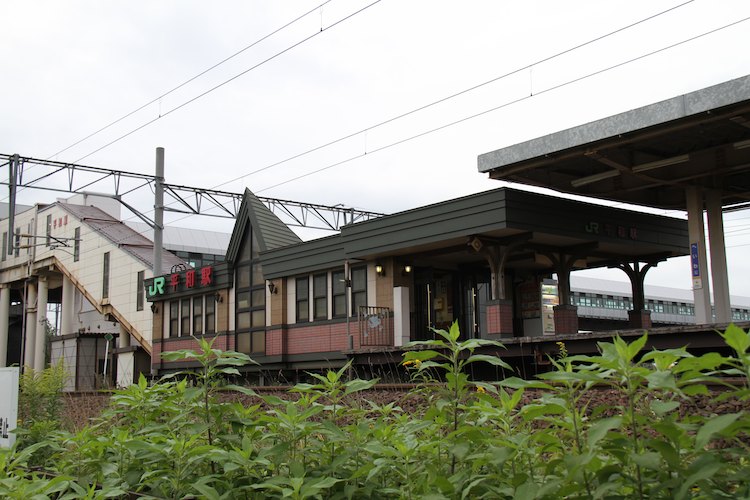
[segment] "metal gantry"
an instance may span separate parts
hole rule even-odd
[[[143,221],[153,227],[155,222],[148,215],[152,210],[146,212],[139,210],[122,198],[144,187],[154,191],[155,175],[137,173],[84,165],[5,154],[0,154],[0,178],[9,179],[0,183],[9,187],[12,202],[19,189],[33,189],[110,197],[116,199]],[[259,200],[289,226],[338,231],[344,225],[380,217],[385,214],[336,205],[332,206],[257,196]],[[231,218],[236,218],[244,194],[218,190],[164,183],[164,194],[171,200],[165,200],[164,210],[184,214]],[[104,191],[98,192],[87,191],[95,187]],[[2,172],[6,167],[9,171],[8,176]]]

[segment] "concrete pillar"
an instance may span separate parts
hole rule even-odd
[[[4,284],[0,286],[0,367],[7,367],[7,361],[8,343],[9,335],[9,323],[10,301],[10,287]]]
[[[117,358],[117,378],[116,383],[118,387],[128,387],[134,383],[134,351],[129,349],[131,344],[129,332],[121,324],[119,328]],[[122,350],[127,349],[127,351]]]
[[[36,336],[34,348],[34,370],[39,371],[44,370],[46,361],[45,350],[47,340],[46,336],[47,314],[48,288],[48,282],[46,277],[41,276],[38,280],[36,322]]]
[[[26,294],[24,306],[25,312],[24,356],[23,365],[32,369],[35,367],[34,358],[36,338],[36,327],[37,323],[36,312],[37,290],[35,281],[26,281]]]
[[[61,309],[61,320],[60,335],[68,335],[74,333],[75,327],[74,317],[75,303],[75,285],[65,276],[63,276],[62,298]]]
[[[691,260],[691,267],[695,312],[695,324],[706,324],[712,322],[712,318],[710,298],[710,288],[708,279],[706,249],[703,218],[703,194],[698,188],[686,188],[686,203],[688,215],[688,226]]]
[[[732,320],[727,266],[724,235],[721,191],[711,190],[706,195],[706,204],[708,220],[709,247],[711,258],[711,275],[716,321],[720,323],[728,323]]]
[[[394,346],[402,346],[410,342],[410,312],[409,291],[409,287],[393,287],[394,323]]]

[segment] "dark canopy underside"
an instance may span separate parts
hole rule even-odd
[[[488,173],[492,178],[551,188],[563,192],[667,209],[685,209],[685,189],[691,187],[717,190],[722,193],[723,207],[750,204],[750,75],[741,78],[519,144],[480,155],[478,161],[479,171]]]

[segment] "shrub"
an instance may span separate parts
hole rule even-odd
[[[533,381],[510,378],[494,383],[471,381],[466,371],[472,363],[487,362],[506,367],[498,357],[474,353],[480,347],[500,350],[501,344],[475,339],[461,341],[457,325],[447,331],[437,330],[435,340],[412,344],[403,361],[419,385],[426,410],[409,414],[393,402],[380,404],[363,399],[374,382],[347,378],[348,366],[324,375],[311,374],[314,384],[297,384],[288,398],[254,395],[251,391],[226,384],[226,377],[237,373],[236,366],[249,360],[245,355],[214,350],[208,342],[200,341],[198,350],[168,355],[198,360],[200,369],[189,378],[162,380],[150,386],[144,378],[130,388],[116,391],[102,418],[76,434],[54,431],[24,450],[0,451],[0,495],[44,495],[65,498],[130,497],[185,498],[745,498],[750,497],[747,451],[750,420],[744,408],[722,414],[681,413],[681,405],[698,397],[745,402],[748,397],[750,334],[731,325],[721,336],[734,351],[732,357],[711,353],[696,357],[682,349],[643,352],[646,336],[629,343],[618,337],[600,344],[597,356],[570,356],[565,352],[550,360],[554,370]],[[46,476],[28,471],[32,455],[43,449],[49,453]],[[221,390],[244,391],[252,400],[246,406],[216,397]],[[709,392],[707,383],[727,383],[726,375],[742,382],[719,394]],[[597,399],[599,387],[606,387],[616,398]]]

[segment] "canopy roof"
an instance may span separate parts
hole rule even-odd
[[[724,206],[750,204],[750,75],[511,146],[483,154],[478,157],[478,169],[492,178],[551,188],[563,192],[667,209],[685,209],[685,187],[721,190]]]
[[[449,268],[460,266],[484,266],[487,262],[481,250],[487,246],[514,244],[516,249],[507,262],[507,267],[555,272],[550,260],[540,256],[560,252],[580,255],[580,266],[598,267],[637,260],[650,261],[687,254],[688,244],[687,220],[678,219],[580,202],[507,188],[501,188],[344,226],[339,235],[260,252],[265,276],[270,279],[341,266],[346,259],[354,261],[393,257],[415,264]]]

